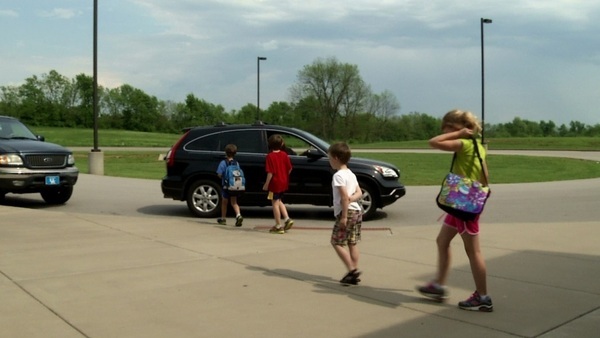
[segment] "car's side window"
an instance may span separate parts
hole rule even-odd
[[[204,137],[198,138],[185,145],[186,150],[220,151],[223,151],[226,145],[231,143],[237,145],[237,152],[262,153],[264,148],[262,144],[261,135],[258,130],[235,130],[233,131],[225,131],[211,134]]]
[[[304,140],[293,134],[283,132],[273,131],[269,131],[267,137],[269,137],[273,134],[279,134],[283,137],[285,144],[285,151],[290,155],[306,156],[305,155],[308,149],[314,149],[314,147],[310,144]]]
[[[8,125],[7,126],[10,131],[12,135],[12,137],[20,137],[35,138],[35,134],[34,136],[31,131],[26,128],[24,124],[18,123],[12,123]]]
[[[9,130],[8,123],[4,123],[0,125],[0,138],[10,138],[10,137],[13,131]]]
[[[240,130],[236,131],[233,131],[220,134],[222,147],[221,150],[224,149],[225,145],[232,143],[236,145],[238,153],[244,152],[251,153],[264,153],[264,147],[263,142],[261,136],[261,132],[258,130]]]

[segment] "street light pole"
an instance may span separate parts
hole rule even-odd
[[[98,146],[98,105],[97,64],[97,32],[98,12],[98,0],[94,0],[93,27],[93,105],[92,109],[93,111],[93,150],[91,150],[95,152],[99,151]]]
[[[482,116],[482,144],[485,144],[484,134],[485,124],[485,102],[484,79],[484,24],[488,24],[492,23],[492,19],[481,18],[480,22],[481,34],[481,88],[482,92],[481,96],[482,100],[482,106],[481,110]]]
[[[88,166],[90,174],[104,175],[104,155],[98,147],[98,96],[97,53],[97,45],[98,7],[98,0],[94,0],[93,3],[93,74],[93,105],[92,109],[93,115],[93,148],[88,155]]]
[[[257,57],[257,121],[260,121],[260,61],[263,60],[267,60],[267,58],[265,57]]]

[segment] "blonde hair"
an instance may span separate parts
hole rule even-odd
[[[442,120],[442,128],[445,126],[451,126],[458,129],[463,128],[467,128],[473,130],[474,134],[479,134],[482,129],[477,118],[476,119],[475,115],[468,111],[463,111],[455,109],[450,111],[445,114]]]

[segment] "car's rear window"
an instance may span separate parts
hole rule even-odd
[[[260,130],[234,130],[230,131],[220,131],[216,133],[206,135],[195,139],[185,145],[184,148],[191,151],[224,151],[225,146],[228,144],[236,144],[238,152],[262,153],[265,151],[266,147],[265,141],[262,140],[262,134]]]

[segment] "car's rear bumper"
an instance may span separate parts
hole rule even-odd
[[[164,198],[169,198],[175,200],[184,200],[183,191],[183,183],[180,178],[164,177],[161,182],[161,190],[163,194]]]

